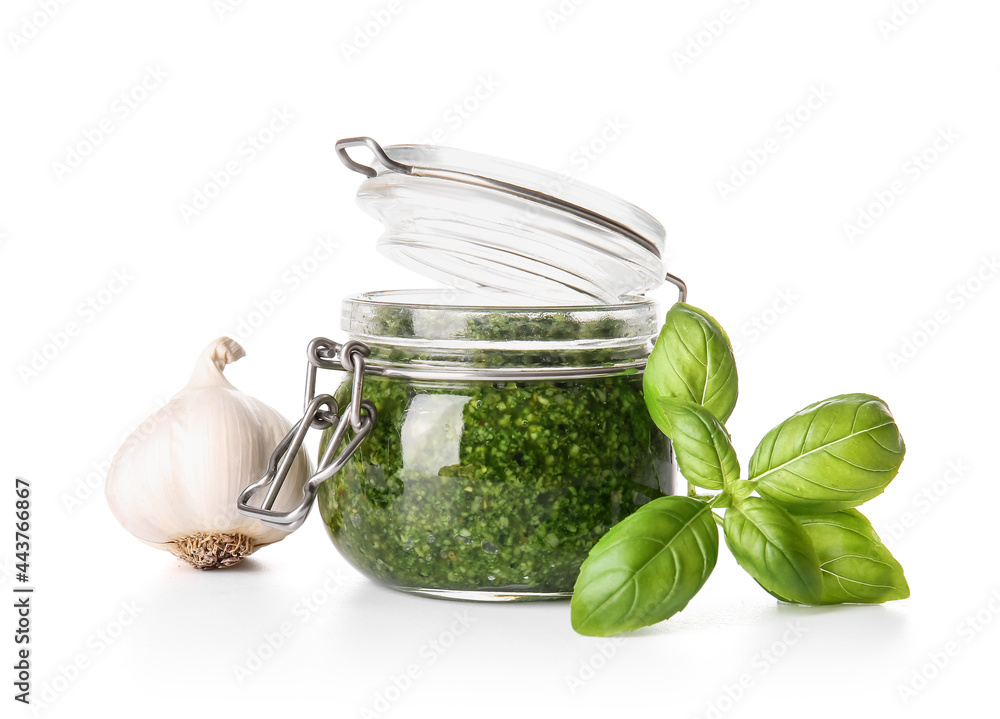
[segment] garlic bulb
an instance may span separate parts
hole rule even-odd
[[[232,565],[262,546],[281,540],[288,534],[237,512],[236,499],[244,487],[262,477],[271,453],[291,427],[289,422],[269,406],[238,391],[223,375],[224,366],[246,355],[242,347],[233,340],[223,336],[207,346],[196,364],[187,386],[142,425],[143,430],[130,436],[116,454],[108,473],[105,491],[112,513],[125,529],[150,545],[173,552],[200,570]],[[284,512],[296,506],[310,472],[310,462],[301,449],[291,468],[273,508]]]

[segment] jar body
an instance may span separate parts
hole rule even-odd
[[[406,591],[470,599],[568,597],[587,552],[608,529],[650,499],[670,492],[673,474],[669,442],[653,425],[643,403],[640,374],[559,381],[491,382],[433,382],[381,377],[367,379],[365,395],[377,406],[378,423],[347,465],[319,488],[319,508],[330,537],[341,553],[361,571],[387,586]]]
[[[586,554],[609,528],[651,499],[676,492],[671,443],[654,425],[643,402],[641,372],[651,345],[649,303],[590,315],[583,311],[387,306],[345,307],[345,328],[372,348],[362,394],[376,406],[377,423],[343,468],[319,487],[318,504],[330,538],[344,557],[372,579],[398,590],[440,597],[491,601],[569,597]],[[353,382],[345,381],[335,395],[340,408],[349,403]],[[332,430],[327,430],[320,450],[324,452]]]

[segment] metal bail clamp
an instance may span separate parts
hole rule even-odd
[[[375,405],[362,397],[366,359],[370,352],[369,346],[355,340],[340,344],[319,336],[310,342],[307,349],[307,372],[303,416],[292,427],[273,452],[263,476],[242,490],[237,500],[237,509],[241,514],[258,519],[266,526],[290,532],[300,527],[307,517],[320,484],[340,470],[368,435],[377,421]],[[317,470],[304,485],[300,502],[294,509],[284,512],[271,509],[310,428],[322,430],[336,426],[335,430],[318,464]],[[329,394],[315,394],[317,369],[342,370],[353,374],[351,400],[341,416],[335,399]],[[258,506],[251,505],[251,501],[261,492],[265,493]],[[355,433],[345,444],[349,428]]]

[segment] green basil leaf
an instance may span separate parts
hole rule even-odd
[[[822,572],[822,594],[819,604],[852,603],[881,603],[892,600],[904,599],[909,596],[909,588],[901,566],[884,545],[866,518],[854,508],[834,513],[811,516],[800,516],[795,518],[810,537],[818,555]]]
[[[608,636],[657,623],[682,610],[703,585],[715,566],[718,554],[718,533],[711,509],[707,503],[688,497],[670,496],[652,500],[616,525],[596,544],[583,564],[575,586],[571,604],[571,623],[578,633],[591,636]]]
[[[779,598],[806,604],[817,604],[821,598],[822,581],[818,556],[807,533],[785,509],[763,498],[749,497],[726,510],[724,529],[726,542],[737,561],[762,587]]]
[[[795,513],[826,513],[854,507],[880,494],[895,476],[904,457],[905,445],[891,413],[883,401],[868,394],[848,394],[834,397],[808,406],[768,432],[754,452],[749,465],[750,479],[758,481],[758,491]]]
[[[661,398],[673,398],[688,401],[705,407],[723,423],[730,417],[737,399],[738,385],[736,366],[729,338],[716,320],[701,310],[683,303],[676,303],[669,310],[663,327],[647,363],[643,378],[643,385],[647,406],[651,415],[659,425],[658,415],[660,411],[656,401]]]
[[[691,402],[666,398],[655,400],[660,411],[656,421],[659,427],[671,440],[682,475],[692,484],[710,490],[718,490],[728,487],[739,479],[740,469],[737,457],[726,429],[713,414],[703,407]]]

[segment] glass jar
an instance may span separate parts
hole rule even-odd
[[[339,140],[336,150],[346,166],[366,176],[357,194],[359,205],[382,222],[384,231],[375,246],[387,257],[446,285],[445,289],[374,292],[345,299],[341,325],[350,338],[342,344],[320,337],[309,343],[304,415],[273,453],[266,474],[241,492],[237,509],[271,526],[292,531],[303,523],[317,494],[323,521],[335,546],[357,568],[378,582],[402,591],[444,598],[502,601],[569,597],[587,552],[611,526],[654,497],[687,492],[675,470],[671,445],[650,420],[642,395],[642,373],[658,329],[657,306],[644,295],[669,280],[685,299],[685,283],[664,271],[664,227],[636,206],[566,176],[495,158],[446,148],[414,145],[381,146],[369,137]],[[272,509],[286,475],[310,428],[324,430],[317,467],[294,510],[281,512]],[[332,395],[316,393],[317,370],[343,369],[348,377]],[[360,146],[372,151],[371,165],[356,161],[347,151]]]
[[[320,486],[317,501],[329,535],[344,557],[369,577],[398,590],[441,597],[468,599],[538,599],[570,596],[579,568],[592,546],[610,527],[650,499],[674,492],[670,442],[653,426],[643,401],[641,372],[656,332],[656,306],[649,301],[587,307],[490,307],[435,303],[435,293],[383,291],[345,300],[342,330],[369,347],[363,395],[374,404],[379,418],[371,433],[337,474]],[[342,407],[351,399],[349,381],[334,395]],[[326,430],[322,453],[330,440],[333,428]]]

